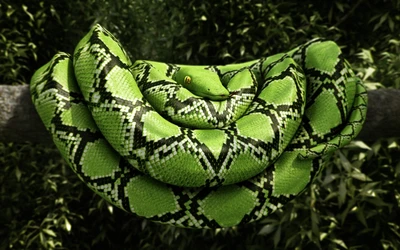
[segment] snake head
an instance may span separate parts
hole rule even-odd
[[[176,82],[184,87],[194,94],[201,97],[215,101],[219,101],[226,100],[230,95],[229,91],[224,87],[217,73],[211,71],[200,67],[190,66],[182,66],[179,71],[175,74],[174,79]]]

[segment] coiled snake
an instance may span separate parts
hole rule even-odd
[[[360,130],[365,119],[367,97],[365,88],[343,57],[340,49],[334,42],[321,39],[314,39],[290,51],[244,63],[219,66],[191,66],[139,60],[132,64],[119,42],[100,25],[96,25],[78,44],[73,56],[60,52],[48,63],[36,71],[31,81],[32,99],[40,116],[59,150],[74,172],[93,190],[115,206],[151,220],[184,227],[206,228],[229,227],[257,220],[271,213],[302,192],[316,176],[331,153],[350,142]]]

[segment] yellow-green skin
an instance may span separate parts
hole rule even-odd
[[[312,181],[332,152],[345,145],[357,135],[365,119],[367,101],[365,88],[344,59],[339,48],[334,42],[316,39],[285,53],[270,56],[246,63],[221,66],[200,66],[178,65],[147,61],[138,61],[132,64],[121,46],[111,34],[97,24],[78,44],[73,57],[61,52],[35,73],[31,81],[32,99],[47,129],[51,132],[55,143],[70,166],[89,187],[117,207],[155,221],[185,227],[206,228],[229,227],[257,220],[271,213],[302,192]]]

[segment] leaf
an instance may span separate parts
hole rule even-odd
[[[394,205],[386,203],[381,199],[376,197],[370,197],[366,199],[366,203],[367,202],[374,205],[374,206],[379,207],[388,207],[390,208]]]
[[[18,182],[20,182],[20,181],[22,174],[18,166],[15,168],[15,174]]]
[[[51,248],[49,249],[54,249],[55,245],[53,240],[50,239],[46,241],[46,244]]]
[[[295,240],[299,240],[297,239],[299,235],[298,234],[294,234],[292,235],[291,235],[289,239],[286,240],[285,248],[287,249],[294,244],[296,244]],[[291,243],[294,242],[293,244]]]
[[[341,151],[338,151],[340,158],[341,166],[343,166],[343,167],[347,172],[351,172],[351,171],[353,167],[349,160],[347,159]]]
[[[67,232],[70,232],[72,228],[72,227],[69,221],[67,221],[69,220],[65,218],[64,225],[65,228]]]
[[[340,220],[342,220],[339,222],[343,225],[347,217],[349,212],[353,209],[354,209],[355,203],[355,201],[353,200],[349,200],[349,202],[348,202],[345,210],[341,213],[340,218],[341,216]]]
[[[276,227],[277,226],[270,224],[268,224],[264,226],[258,233],[258,235],[267,235],[275,231]]]
[[[389,150],[391,148],[397,148],[398,147],[398,143],[395,141],[394,141],[388,145]]]
[[[245,27],[241,32],[242,36],[243,35],[248,32],[250,28],[249,27]]]
[[[253,43],[252,50],[253,54],[256,55],[258,55],[256,54],[260,51],[259,50],[257,43]]]
[[[191,58],[192,51],[192,47],[190,47],[188,51],[186,53],[186,60],[189,60],[190,56]]]
[[[343,14],[344,10],[343,4],[337,1],[335,1],[335,4],[338,9],[339,9]]]
[[[343,240],[338,239],[334,239],[331,241],[338,245],[346,249],[348,249],[346,245]]]
[[[339,182],[338,195],[339,207],[341,207],[346,201],[347,189],[346,184],[344,179],[341,179],[340,184]]]
[[[205,41],[200,44],[198,52],[199,52],[199,53],[203,51],[203,49],[204,49],[209,46],[208,41]]]
[[[240,47],[240,56],[243,56],[245,54],[245,50],[246,50],[245,46],[242,44]]]
[[[366,227],[368,227],[367,223],[363,210],[363,208],[358,207],[356,211],[356,216],[359,221]]]
[[[374,26],[373,31],[375,31],[380,28],[383,23],[387,20],[388,16],[389,13],[385,13],[385,14],[381,16],[380,21]]]
[[[371,53],[371,50],[363,49],[360,50],[362,51],[356,54],[360,59],[361,59],[371,64],[374,63],[373,57]]]
[[[113,214],[113,206],[109,204],[107,204],[107,208],[110,214]]]
[[[355,171],[351,173],[350,176],[355,179],[365,182],[366,181],[372,181],[368,176],[363,173]]]
[[[392,18],[390,16],[388,19],[388,24],[391,31],[392,32],[394,32],[395,26],[395,24]]]
[[[275,233],[273,237],[274,246],[275,246],[276,248],[279,243],[281,239],[281,227],[279,224],[279,226]]]
[[[389,44],[391,44],[395,46],[400,46],[400,40],[392,39],[390,39],[389,42]]]
[[[48,235],[52,237],[57,237],[57,236],[53,230],[49,229],[42,229],[42,233],[43,232]]]
[[[370,147],[365,143],[362,141],[358,141],[358,140],[356,141],[352,141],[350,145],[351,146],[355,146],[359,148],[368,150],[372,150],[371,147]]]
[[[328,234],[324,232],[322,233],[320,233],[320,237],[319,240],[322,241],[328,236]]]
[[[10,6],[9,5],[6,12],[6,16],[9,18],[15,11],[15,9]]]
[[[233,58],[233,57],[229,52],[225,52],[220,56],[223,58]]]
[[[25,13],[29,16],[30,20],[34,21],[34,16],[28,11],[28,7],[26,5],[22,5],[22,8]]]
[[[312,231],[314,235],[319,236],[320,233],[318,225],[319,225],[319,216],[312,208],[311,210],[311,215]]]
[[[141,225],[141,229],[142,231],[146,228],[148,224],[146,219],[143,219]]]
[[[400,161],[396,166],[395,170],[395,174],[398,176],[400,176]]]

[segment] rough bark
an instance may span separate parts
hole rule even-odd
[[[15,143],[30,142],[44,144],[53,144],[51,137],[45,128],[38,115],[31,100],[29,87],[28,85],[20,86],[16,86],[0,85],[0,142],[17,142]]]
[[[368,142],[372,142],[377,140],[381,138],[400,137],[400,90],[396,89],[377,89],[379,90],[368,91],[368,102],[367,117],[364,125],[362,130],[356,139],[362,140]]]
[[[30,142],[44,144],[52,144],[52,140],[41,121],[34,107],[30,97],[29,86],[16,86],[0,85],[0,142],[17,142],[15,143]],[[367,92],[369,100],[368,107],[367,118],[363,128],[357,139],[368,142],[372,142],[381,138],[400,137],[400,90],[390,89],[380,89]]]

